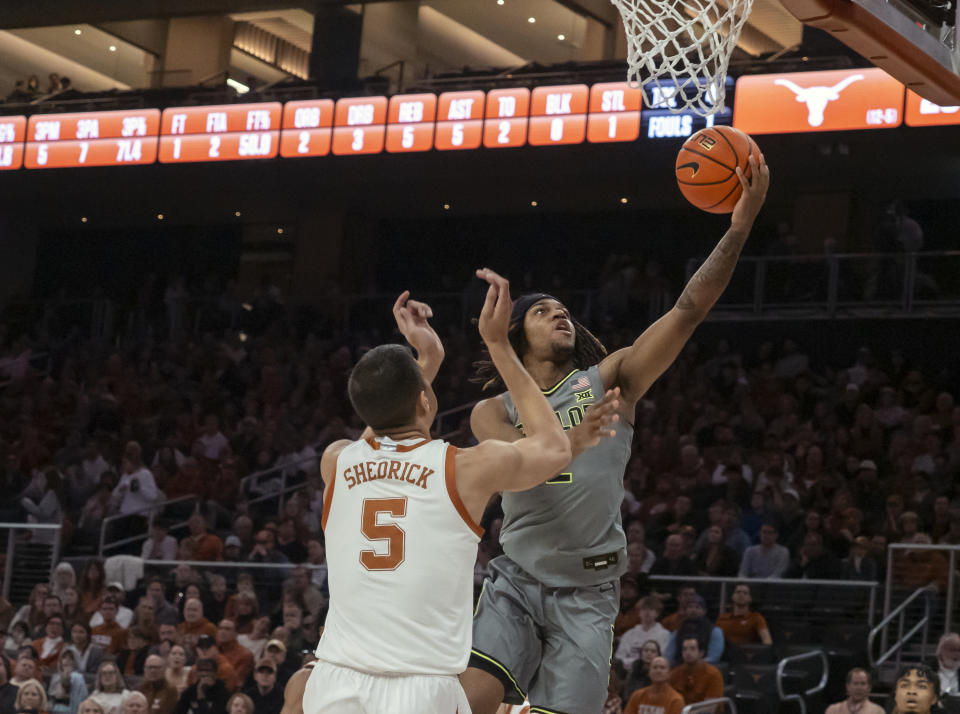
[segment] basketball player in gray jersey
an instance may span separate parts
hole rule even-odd
[[[762,157],[750,156],[751,180],[737,169],[744,191],[731,217],[731,226],[699,270],[692,277],[674,307],[652,325],[630,346],[608,355],[600,342],[556,299],[546,294],[523,295],[514,303],[509,338],[527,370],[541,388],[567,432],[574,460],[552,479],[528,491],[504,493],[501,541],[505,554],[490,562],[491,578],[485,581],[475,616],[470,666],[461,678],[474,714],[494,714],[501,702],[518,704],[529,698],[531,714],[599,714],[606,699],[613,640],[613,625],[619,606],[619,576],[626,570],[625,538],[620,519],[623,474],[630,454],[636,403],[674,360],[726,287],[769,187],[769,171]],[[476,439],[518,440],[524,433],[509,392],[477,403],[470,417]],[[608,400],[619,400],[619,417],[600,444],[585,449],[586,435],[597,432],[590,408]],[[490,362],[480,362],[477,376],[489,387],[503,387]]]

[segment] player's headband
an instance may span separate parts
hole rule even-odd
[[[543,300],[554,300],[561,302],[552,295],[545,293],[533,293],[519,296],[513,304],[511,319],[511,323],[521,322],[530,308],[537,303]]]

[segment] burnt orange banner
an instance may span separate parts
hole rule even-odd
[[[333,122],[335,102],[330,99],[320,99],[318,100],[310,100],[289,102],[284,105],[282,129],[290,129],[307,130],[331,127]]]
[[[332,150],[335,155],[372,154],[383,152],[386,128],[382,123],[378,125],[354,128],[346,127],[334,127],[333,134]]]
[[[879,68],[748,76],[739,78],[736,87],[733,126],[749,134],[808,132],[840,130],[894,128],[902,122],[904,86]]]
[[[321,156],[329,154],[331,148],[332,128],[321,128],[319,129],[309,129],[293,130],[285,129],[281,132],[280,155],[286,158]]]
[[[530,103],[530,90],[525,88],[491,90],[487,93],[483,134],[483,145],[488,148],[511,148],[525,145],[527,139],[528,115]]]
[[[279,130],[265,132],[235,132],[224,134],[189,134],[182,136],[162,136],[160,141],[159,160],[164,163],[222,161],[272,158],[278,154]]]
[[[906,93],[906,106],[905,119],[907,126],[918,127],[940,125],[953,125],[960,124],[960,106],[940,106],[922,98],[913,91],[908,89]]]
[[[192,107],[174,107],[163,110],[160,135],[218,134],[236,132],[268,131],[280,129],[282,106],[279,102],[265,103]]]
[[[590,89],[586,85],[578,84],[576,85],[548,86],[535,88],[531,94],[531,101],[530,116],[548,116],[586,114],[588,107]]]
[[[341,99],[337,101],[335,110],[334,127],[340,127],[369,126],[386,123],[388,101],[386,97],[379,96],[377,97],[360,97]]]
[[[158,135],[160,123],[160,111],[156,109],[74,113],[66,114],[46,114],[30,116],[27,134],[29,141],[94,140],[101,139],[154,137]]]
[[[26,146],[25,163],[26,168],[31,169],[150,164],[156,162],[158,150],[158,136],[148,136],[143,138],[113,139],[102,139],[90,141],[74,140],[50,142],[28,142]]]
[[[602,113],[632,111],[640,111],[642,107],[642,91],[638,88],[631,88],[629,84],[625,82],[605,83],[593,85],[590,90],[589,113]]]
[[[435,130],[434,147],[439,150],[476,149],[481,145],[483,134],[483,114],[485,103],[485,92],[478,90],[473,91],[449,92],[441,94],[438,101],[437,122]]]
[[[416,95],[396,95],[390,99],[388,113],[388,125],[385,145],[388,152],[394,153],[427,151],[433,148],[434,130],[434,119],[436,114],[437,98],[435,94],[418,94]]]
[[[24,142],[27,121],[24,116],[9,116],[0,118],[0,170],[9,170],[22,168],[24,149]]]

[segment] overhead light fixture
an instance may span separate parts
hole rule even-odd
[[[450,210],[451,207],[449,203],[444,203],[443,205],[443,209],[446,210]]]
[[[504,0],[497,0],[497,4],[500,6],[504,5]]]
[[[78,36],[82,34],[82,30],[80,28],[76,28],[74,31],[74,34]]]
[[[558,34],[557,39],[561,41],[564,41],[565,39],[565,35],[563,34]]]
[[[535,200],[530,202],[531,207],[536,207],[538,206],[538,202]]]
[[[620,200],[621,204],[627,204],[628,202],[628,198],[624,197],[621,197]]]
[[[250,91],[249,86],[237,81],[230,78],[226,78],[226,84],[235,90],[239,94],[244,94]]]
[[[242,213],[239,211],[235,211],[234,213],[235,217],[241,217]]]
[[[164,218],[164,214],[160,213],[159,212],[156,216],[157,220],[163,220]]]
[[[116,52],[117,48],[115,45],[110,45],[109,47],[109,51],[112,52]]]
[[[532,24],[536,22],[536,18],[534,17],[529,17],[527,22]]]
[[[277,233],[278,235],[282,235],[284,234],[284,230],[282,227],[278,227],[277,229]]]
[[[88,218],[85,216],[84,216],[80,219],[82,223],[86,223],[88,222]]]

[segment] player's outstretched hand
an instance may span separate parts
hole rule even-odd
[[[620,405],[620,388],[618,387],[607,391],[600,401],[592,405],[586,410],[582,423],[570,430],[569,435],[573,452],[575,456],[592,447],[605,438],[609,438],[614,436],[613,424],[619,420],[618,410]]]
[[[441,340],[429,323],[429,319],[433,317],[432,309],[425,303],[410,299],[410,293],[408,289],[399,295],[393,307],[393,313],[399,330],[409,343],[417,351],[418,361],[428,379],[432,382],[444,357],[444,351]]]
[[[751,153],[748,159],[751,170],[751,179],[747,179],[743,171],[738,166],[736,170],[738,178],[743,188],[742,195],[735,207],[732,216],[732,225],[749,230],[765,201],[770,181],[770,171],[761,152],[758,156]]]
[[[488,347],[494,345],[508,343],[508,332],[513,305],[510,293],[509,281],[488,268],[483,268],[476,271],[476,276],[489,283],[489,287],[479,320],[479,331],[482,338]]]

